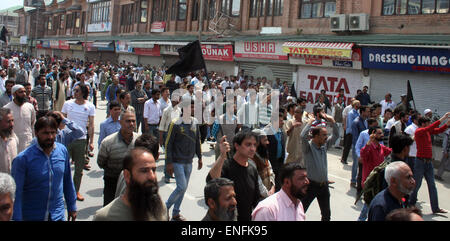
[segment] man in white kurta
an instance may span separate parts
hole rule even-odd
[[[10,109],[13,115],[14,119],[14,131],[19,141],[19,146],[17,152],[18,153],[26,149],[31,142],[34,136],[34,125],[36,121],[36,114],[33,105],[26,101],[26,95],[25,88],[21,85],[15,85],[12,89],[12,94],[14,97],[13,101],[3,107]]]
[[[18,140],[16,136],[13,131],[14,124],[14,120],[12,114],[10,110],[5,108],[0,108],[0,167],[0,172],[11,174],[11,170],[12,160],[17,156]]]

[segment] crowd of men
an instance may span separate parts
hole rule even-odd
[[[307,220],[307,209],[317,197],[323,222],[331,220],[330,195],[329,186],[335,182],[329,179],[327,153],[330,148],[343,149],[341,163],[348,166],[348,155],[352,150],[352,168],[350,188],[356,188],[358,196],[367,195],[369,185],[373,194],[370,200],[365,196],[363,209],[358,220],[380,221],[385,220],[421,220],[421,211],[414,207],[423,176],[427,181],[433,213],[447,213],[439,207],[435,179],[442,180],[442,175],[449,162],[449,113],[432,123],[429,108],[422,114],[411,108],[404,95],[400,104],[394,103],[389,92],[379,104],[371,100],[367,86],[349,101],[342,90],[331,100],[324,89],[318,97],[311,114],[306,111],[307,100],[296,97],[288,83],[279,79],[255,78],[241,71],[238,76],[223,76],[213,72],[205,74],[201,71],[181,77],[164,73],[167,69],[123,63],[116,64],[44,57],[34,58],[21,55],[1,56],[0,85],[0,149],[0,220],[46,220],[50,221],[65,220],[76,220],[77,213],[76,202],[85,200],[79,191],[84,170],[90,170],[90,159],[94,157],[94,119],[96,115],[98,90],[101,100],[107,100],[107,118],[101,122],[99,130],[97,164],[104,172],[103,207],[96,212],[94,221],[133,220],[185,221],[180,208],[189,183],[194,157],[198,157],[198,170],[203,167],[201,144],[207,141],[215,152],[215,163],[208,173],[204,190],[204,200],[209,209],[202,221],[296,221]],[[168,184],[171,178],[175,178],[176,188],[166,201],[160,198],[156,173],[156,163],[161,147],[165,155],[164,180]],[[431,136],[445,132],[441,165],[435,177],[432,161],[433,157]],[[377,173],[383,183],[375,188],[368,184]],[[70,165],[74,165],[73,178]]]

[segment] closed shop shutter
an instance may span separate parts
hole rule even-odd
[[[112,63],[117,64],[118,60],[118,58],[116,54],[117,53],[111,52],[99,52],[101,53],[101,57],[100,60],[103,61],[110,61]],[[98,59],[97,60],[98,62]]]
[[[131,54],[119,54],[119,63],[123,63],[124,60],[126,64],[130,63],[134,64],[138,64],[139,56]]]
[[[73,58],[77,59],[84,60],[85,56],[85,55],[84,51],[73,51]]]
[[[276,78],[280,78],[281,82],[288,81],[288,85],[291,85],[293,81],[292,79],[293,73],[295,70],[295,66],[291,65],[284,65],[260,63],[239,62],[239,68],[245,70],[245,75],[252,76],[256,79],[256,78],[261,77],[266,77],[269,82],[274,82]]]
[[[218,61],[205,61],[206,67],[209,73],[213,71],[216,72],[220,75],[223,76],[227,76],[234,75],[234,68],[235,64],[234,62]]]
[[[73,54],[72,56],[72,51],[70,50],[63,50],[62,53],[62,58],[72,58]]]
[[[61,57],[62,55],[62,50],[54,49],[53,50],[53,56]]]
[[[400,103],[400,96],[407,93],[407,80],[410,80],[412,90],[417,110],[422,113],[426,109],[431,109],[434,113],[435,109],[439,115],[443,115],[450,110],[450,103],[449,99],[450,87],[450,74],[412,72],[384,70],[380,70],[370,69],[370,76],[371,84],[370,89],[371,99],[376,102],[380,102],[388,92],[392,94],[392,100],[396,103]],[[410,106],[414,107],[412,101]]]
[[[139,56],[139,64],[142,64],[144,66],[150,65],[151,67],[155,66],[156,67],[162,66],[163,62],[163,57],[159,56]]]

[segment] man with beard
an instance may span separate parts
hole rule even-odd
[[[0,152],[2,153],[0,156],[0,172],[10,173],[11,169],[12,160],[17,156],[17,150],[19,141],[13,131],[14,125],[14,119],[10,109],[0,108]]]
[[[305,214],[302,203],[300,199],[306,195],[309,182],[307,175],[306,169],[301,166],[299,162],[292,162],[284,165],[280,171],[280,179],[283,183],[281,190],[273,195],[270,196],[259,203],[257,207],[253,210],[252,217],[252,221],[305,221]]]
[[[13,115],[15,123],[14,127],[14,131],[19,141],[18,153],[19,153],[29,146],[33,138],[33,127],[36,121],[36,114],[33,105],[27,102],[26,96],[26,92],[25,88],[21,84],[13,86],[11,91],[14,98],[13,102],[11,102],[3,107],[10,109]]]
[[[385,179],[388,183],[388,187],[376,195],[370,204],[369,210],[368,221],[385,221],[386,216],[393,210],[400,208],[406,208],[407,204],[405,196],[412,194],[416,185],[413,175],[412,171],[406,163],[397,161],[399,162],[391,162],[386,168],[385,173]]]
[[[56,120],[52,117],[44,116],[37,121],[34,127],[37,141],[22,152],[13,160],[11,173],[16,182],[16,197],[14,205],[13,220],[18,221],[61,221],[65,220],[65,211],[67,205],[69,220],[75,221],[77,215],[76,208],[76,193],[72,179],[69,159],[70,157],[66,148],[63,144],[55,142],[58,126]]]
[[[206,215],[201,221],[237,221],[237,211],[236,207],[237,203],[236,198],[236,194],[234,190],[234,182],[226,178],[216,178],[208,182],[204,189],[205,203],[209,207],[208,211]]]
[[[93,221],[168,221],[167,210],[158,193],[158,187],[156,173],[156,161],[152,154],[146,149],[138,147],[132,150],[123,160],[124,176],[127,186],[125,194],[115,199],[105,207],[97,211],[94,217]]]

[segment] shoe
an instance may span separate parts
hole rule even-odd
[[[341,149],[343,148],[339,146],[335,146],[335,149]]]
[[[88,156],[90,157],[94,157],[94,153],[90,152],[88,152]]]
[[[172,221],[186,221],[186,218],[184,217],[180,214],[177,215],[172,217]]]
[[[347,165],[349,163],[346,161],[341,160],[341,163]]]
[[[91,167],[90,165],[86,164],[83,169],[87,171],[90,171]]]
[[[328,184],[334,184],[335,182],[336,181],[328,180]]]
[[[433,212],[433,214],[442,213],[448,213],[448,210],[443,209],[439,209],[439,210]]]
[[[80,201],[84,201],[84,198],[78,191],[77,196],[77,200]]]
[[[437,175],[434,176],[435,179],[440,181],[444,181],[445,180],[441,177]]]
[[[357,188],[357,184],[352,182],[351,184],[350,182],[350,186],[356,189]]]

